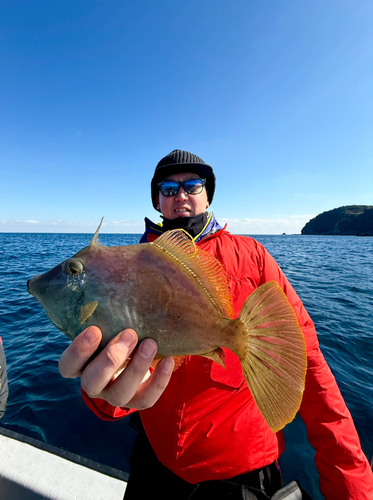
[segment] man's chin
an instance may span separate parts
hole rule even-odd
[[[175,217],[173,218],[187,218],[192,216],[190,212],[175,212]]]

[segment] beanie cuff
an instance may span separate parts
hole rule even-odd
[[[179,150],[175,150],[163,158],[157,165],[151,184],[151,192],[153,207],[157,210],[156,205],[156,201],[159,190],[157,184],[158,183],[170,175],[186,172],[194,173],[206,179],[206,188],[209,204],[211,204],[213,199],[216,183],[216,179],[212,167],[204,162],[200,157],[186,151]]]

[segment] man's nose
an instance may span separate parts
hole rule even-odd
[[[176,196],[175,197],[176,200],[184,200],[188,199],[188,195],[184,188],[180,186],[179,190]]]

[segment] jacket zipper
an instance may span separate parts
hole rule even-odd
[[[180,378],[178,386],[179,390],[175,403],[174,413],[175,431],[174,436],[170,450],[169,461],[171,470],[175,470],[178,456],[178,451],[181,435],[181,424],[183,417],[185,404],[181,404],[184,398],[185,386],[185,376],[186,364],[189,362],[188,357],[187,356],[182,364],[178,369]]]

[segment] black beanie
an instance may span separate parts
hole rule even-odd
[[[178,173],[187,172],[195,173],[201,177],[206,179],[206,188],[209,204],[211,204],[213,199],[216,183],[216,179],[212,167],[207,164],[198,156],[186,151],[179,150],[175,150],[160,160],[156,167],[154,175],[151,184],[151,193],[153,206],[157,211],[156,204],[156,198],[159,191],[157,184],[165,178],[170,175]]]

